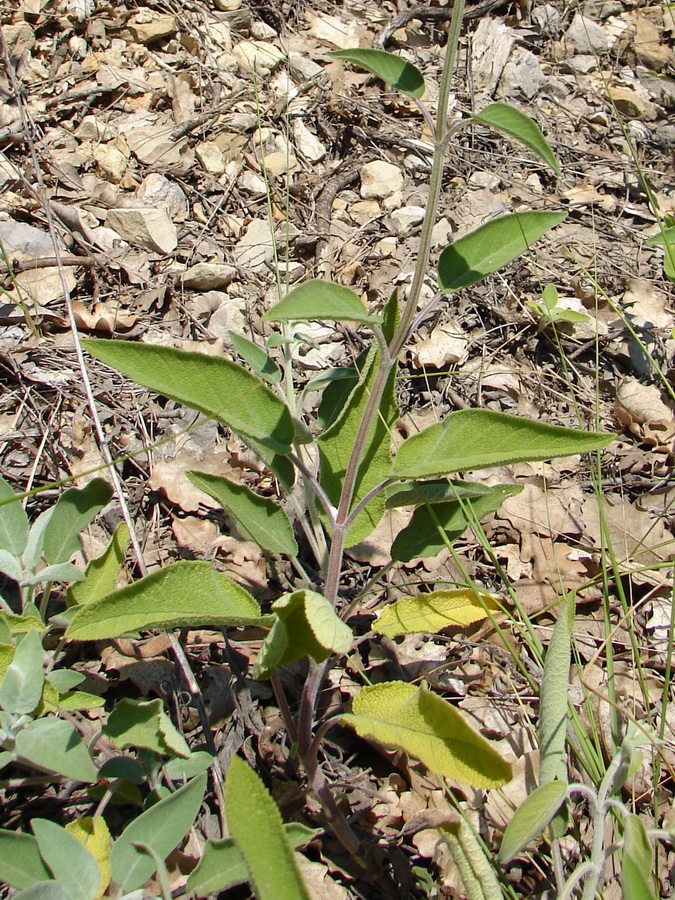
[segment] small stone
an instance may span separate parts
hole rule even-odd
[[[174,35],[177,30],[176,17],[169,14],[158,14],[148,8],[138,11],[132,19],[128,21],[123,33],[128,33],[128,38],[137,43],[147,45]]]
[[[183,273],[182,279],[184,287],[188,289],[202,291],[210,291],[225,287],[231,283],[235,274],[235,268],[226,264],[201,262],[191,267]]]
[[[219,297],[218,306],[208,322],[208,330],[213,337],[222,339],[227,345],[231,345],[230,330],[242,336],[247,336],[248,327],[246,317],[242,307],[242,299],[233,297],[221,292],[214,291],[202,296],[209,298],[211,304]]]
[[[108,180],[114,183],[120,183],[127,168],[127,159],[123,153],[116,147],[112,144],[102,144],[94,147],[94,158],[99,168],[102,175]]]
[[[194,155],[187,145],[187,140],[174,141],[171,136],[174,126],[151,126],[134,127],[125,133],[127,142],[132,152],[142,164],[150,166],[159,166],[164,169],[170,169],[182,173],[189,171],[193,163]]]
[[[386,237],[377,242],[374,248],[375,252],[384,258],[391,257],[395,255],[397,247],[397,242],[396,237]]]
[[[326,148],[320,140],[309,130],[301,119],[298,118],[294,120],[293,129],[293,135],[296,147],[299,153],[306,159],[311,162],[317,162],[323,159],[326,155]]]
[[[278,35],[274,28],[262,21],[257,20],[251,23],[251,35],[254,39],[264,41],[273,40],[278,37]]]
[[[323,67],[304,53],[294,52],[289,53],[289,65],[293,74],[302,78],[308,81],[316,77],[322,73]]]
[[[433,229],[431,238],[432,242],[432,247],[436,248],[440,246],[444,247],[452,241],[453,229],[451,222],[446,218],[441,218],[436,224]]]
[[[295,156],[284,151],[274,151],[264,156],[264,165],[267,173],[273,177],[277,177],[283,174],[292,172],[298,167],[298,161]]]
[[[403,176],[401,172],[395,165],[379,160],[365,164],[361,169],[361,196],[365,199],[381,199],[390,197],[400,191],[403,185]]]
[[[20,22],[16,24],[8,24],[2,25],[2,33],[10,58],[15,59],[19,59],[32,50],[35,44],[35,36],[33,30],[27,22]]]
[[[250,70],[261,76],[268,75],[278,67],[285,57],[284,53],[274,45],[264,41],[243,41],[234,46],[232,54],[242,68]]]
[[[235,246],[234,251],[235,260],[240,267],[255,270],[264,270],[267,263],[274,258],[274,246],[268,220],[258,219],[253,219],[249,224],[243,236]]]
[[[232,42],[231,29],[228,23],[224,22],[219,22],[209,21],[207,31],[208,35],[220,49],[228,51],[232,50]]]
[[[566,60],[561,61],[561,66],[564,71],[568,71],[582,75],[588,74],[597,69],[597,62],[595,57],[590,54],[578,54]]]
[[[165,255],[170,253],[177,247],[177,234],[175,226],[169,217],[165,210],[144,208],[120,208],[108,210],[106,220],[106,225],[114,230],[125,240],[134,245],[153,252],[158,252]]]
[[[163,208],[173,221],[184,221],[189,215],[189,206],[187,198],[181,187],[160,173],[150,173],[143,180],[135,192],[136,206],[159,208]]]
[[[195,150],[196,155],[204,170],[208,173],[216,177],[225,173],[225,160],[222,152],[215,142],[207,141],[198,145]]]
[[[263,178],[250,170],[245,170],[238,179],[239,188],[255,197],[265,196],[267,193],[267,186]]]
[[[425,208],[418,206],[404,206],[391,213],[391,217],[398,235],[402,235],[406,233],[413,227],[423,221],[425,214]]]
[[[483,170],[479,170],[472,173],[469,177],[468,182],[471,187],[476,188],[487,188],[491,190],[497,190],[501,184],[501,178],[495,173]]]
[[[665,68],[671,66],[675,63],[675,57],[672,50],[661,38],[659,30],[654,22],[645,16],[637,16],[635,20],[635,33],[632,39],[632,48],[639,62],[652,71],[659,72]]]
[[[242,5],[243,0],[214,0],[215,8],[221,11],[229,12],[233,12],[239,9]]]
[[[318,40],[331,44],[339,49],[355,48],[360,46],[360,29],[358,23],[353,19],[347,22],[337,17],[325,14],[318,14],[308,13],[307,18],[310,24],[309,34]]]
[[[95,115],[87,115],[82,120],[79,126],[75,129],[74,134],[79,140],[94,141],[98,141],[109,140],[115,136],[110,126]]]
[[[529,50],[517,49],[511,55],[503,70],[500,86],[502,94],[505,98],[511,99],[524,98],[531,101],[546,83],[546,77],[542,70],[537,57]]]
[[[347,212],[350,218],[359,225],[364,225],[371,221],[375,218],[381,216],[381,210],[379,204],[374,200],[363,200],[350,204],[347,209]]]
[[[592,20],[577,13],[565,35],[565,40],[577,53],[603,53],[608,51],[611,45],[610,38],[604,28]]]
[[[540,29],[543,34],[555,34],[558,30],[560,26],[562,18],[561,14],[555,7],[548,3],[538,7],[532,11],[531,16],[533,23]]]
[[[609,95],[617,110],[620,114],[633,118],[640,118],[652,121],[658,117],[658,109],[655,104],[646,99],[641,97],[636,91],[626,87],[609,87]]]

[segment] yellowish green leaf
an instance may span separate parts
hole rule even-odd
[[[469,587],[455,590],[440,590],[425,594],[405,597],[385,607],[373,627],[373,631],[391,637],[403,634],[411,634],[420,632],[433,633],[450,626],[464,627],[487,618],[485,607],[495,609],[499,608],[491,596],[483,593],[479,595]]]

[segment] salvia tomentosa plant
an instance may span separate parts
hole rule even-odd
[[[608,445],[613,435],[560,427],[484,409],[460,410],[403,442],[394,453],[391,429],[398,416],[395,389],[397,362],[427,310],[419,308],[429,268],[432,229],[437,216],[446,149],[456,131],[473,123],[494,128],[524,144],[557,174],[558,163],[536,123],[516,109],[497,102],[450,128],[447,111],[463,3],[457,0],[446,51],[435,119],[422,103],[424,80],[417,68],[392,53],[360,49],[337,51],[332,56],[362,67],[416,101],[433,129],[434,151],[427,206],[412,283],[401,301],[395,291],[379,310],[369,309],[355,292],[343,286],[314,278],[293,288],[265,313],[264,321],[281,329],[273,342],[283,357],[280,368],[262,347],[237,337],[234,345],[247,366],[222,358],[126,341],[86,340],[89,353],[150,389],[205,414],[234,432],[276,477],[285,505],[220,476],[190,472],[191,483],[215,499],[236,522],[240,533],[268,552],[294,559],[300,553],[296,537],[301,531],[321,573],[320,581],[280,596],[264,616],[255,597],[204,561],[180,561],[76,607],[64,636],[79,641],[110,638],[148,628],[261,626],[268,630],[252,674],[272,681],[298,759],[333,831],[356,860],[360,861],[360,841],[338,805],[320,763],[321,740],[334,723],[348,725],[365,738],[416,756],[433,772],[484,789],[497,787],[511,780],[511,765],[452,705],[425,686],[396,681],[362,687],[343,714],[322,720],[318,702],[331,662],[350,653],[355,639],[340,592],[345,551],[368,537],[390,507],[413,507],[412,521],[395,538],[390,553],[396,562],[432,555],[520,489],[512,484],[489,487],[461,481],[461,472],[594,451]],[[216,891],[249,879],[260,897],[303,897],[305,889],[290,850],[307,836],[287,832],[255,773],[237,759],[228,773],[224,800],[231,837],[207,843],[206,855],[187,886],[197,893]],[[433,305],[504,267],[565,218],[561,211],[530,210],[504,215],[455,240],[439,256]],[[297,324],[314,321],[355,323],[372,338],[369,348],[352,368],[324,372],[310,387],[324,392],[319,424],[302,405],[293,385],[292,350]],[[405,597],[385,609],[373,629],[389,636],[438,629],[485,618],[495,599],[468,587]],[[277,668],[305,658],[309,668],[296,714],[292,715]],[[262,854],[274,853],[281,877],[271,880]],[[467,836],[447,833],[458,847]]]

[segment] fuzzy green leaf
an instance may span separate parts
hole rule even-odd
[[[259,679],[268,678],[276,666],[288,664],[309,655],[317,662],[322,662],[333,653],[346,654],[353,644],[353,635],[348,626],[340,620],[330,603],[322,595],[310,590],[301,590],[281,596],[272,606],[277,618],[261,649],[254,671],[255,677]]]
[[[294,436],[294,426],[288,409],[281,399],[253,374],[237,364],[222,358],[165,347],[132,342],[97,339],[86,339],[81,343],[91,355],[152,390],[199,411],[246,437],[252,438],[275,453],[288,454]]]
[[[480,483],[443,480],[420,482],[406,482],[389,486],[385,492],[387,509],[409,506],[418,506],[441,503],[458,499],[471,499],[491,493],[491,488]]]
[[[228,335],[236,351],[264,381],[274,384],[279,383],[281,379],[281,374],[275,362],[269,357],[264,349],[246,338],[230,330]]]
[[[424,431],[407,439],[399,448],[392,478],[430,478],[462,471],[475,470],[527,461],[541,461],[601,449],[614,440],[614,435],[566,428],[484,409],[467,409],[450,413],[443,422],[429,427]]]
[[[495,272],[529,249],[531,245],[548,231],[566,218],[567,213],[531,210],[526,212],[508,214],[488,222],[471,232],[457,239],[442,252],[438,265],[438,279],[441,290],[446,293],[453,292],[482,280],[486,276]]]
[[[124,522],[120,522],[117,527],[113,536],[102,555],[88,563],[83,581],[71,585],[68,591],[68,598],[69,604],[83,605],[114,591],[118,574],[124,562],[126,550],[130,540],[129,530]]]
[[[42,858],[49,867],[55,879],[66,889],[71,900],[93,900],[97,896],[101,879],[101,869],[89,850],[75,837],[59,825],[48,820],[36,818],[31,821],[31,826],[36,837]]]
[[[232,838],[207,840],[202,856],[196,868],[190,874],[187,884],[187,890],[199,895],[216,894],[247,881],[249,876],[243,856]],[[298,823],[284,823],[283,828],[293,848],[296,849],[306,844],[319,833],[316,829],[311,829]]]
[[[37,841],[33,836],[19,832],[6,830],[0,830],[0,881],[14,888],[21,889],[26,889],[38,883],[49,880],[51,875],[40,855]]]
[[[202,773],[168,796],[149,808],[131,822],[115,842],[110,857],[112,878],[126,892],[132,891],[142,886],[153,874],[156,868],[153,858],[135,847],[136,843],[148,846],[161,859],[165,859],[183,838],[192,825],[199,810],[207,784],[207,773]]]
[[[571,647],[575,610],[574,595],[570,594],[563,602],[551,638],[546,654],[540,696],[539,731],[540,763],[540,784],[543,785],[556,779],[563,783],[567,781],[567,771],[565,758],[565,749],[568,715],[568,703]]]
[[[499,862],[505,865],[531,841],[540,834],[558,812],[566,796],[567,786],[565,782],[554,780],[541,785],[529,794],[524,801],[515,811],[503,834],[499,855]]]
[[[633,898],[639,898],[639,900],[658,900],[649,883],[649,880],[644,870],[640,869],[638,865],[630,855],[623,854],[621,861],[622,895],[625,900],[633,900]]]
[[[12,556],[20,556],[26,548],[29,532],[29,520],[21,502],[17,500],[14,492],[6,480],[0,475],[0,550],[8,551]]]
[[[0,684],[0,706],[7,711],[18,714],[31,713],[38,705],[42,697],[44,678],[43,660],[44,654],[41,635],[36,630],[31,630],[23,636],[14,653],[13,658],[4,675]]]
[[[531,118],[517,109],[505,103],[493,103],[488,106],[478,113],[471,116],[474,121],[507,134],[526,146],[541,158],[557,175],[561,174],[558,162],[549,145],[535,121]]]
[[[81,550],[80,533],[109,501],[112,495],[112,489],[106,481],[96,477],[82,489],[70,488],[60,495],[44,531],[43,542],[43,551],[46,562],[51,565],[66,563],[73,554]]]
[[[386,682],[362,688],[353,700],[353,712],[342,717],[343,723],[353,727],[359,735],[388,747],[394,747],[420,759],[429,769],[437,774],[480,788],[498,787],[512,778],[511,765],[499,755],[489,742],[470,726],[453,706],[423,686],[418,687],[402,682]]]
[[[337,508],[356,434],[363,417],[379,369],[380,353],[376,347],[372,347],[365,359],[360,379],[343,405],[342,410],[318,439],[320,458],[320,482],[333,506]],[[391,465],[391,429],[398,416],[395,392],[395,369],[393,369],[384,390],[378,415],[365,442],[355,485],[352,508],[375,487],[387,480]],[[344,546],[350,547],[363,541],[379,523],[385,511],[384,491],[379,493],[364,508],[350,528]],[[397,318],[396,297],[387,304],[384,326],[385,336],[390,333]]]
[[[491,860],[487,858],[473,831],[465,821],[445,823],[438,829],[448,846],[459,871],[466,895],[467,900],[503,900],[503,894]]]
[[[383,50],[350,48],[342,50],[331,51],[327,54],[334,58],[342,59],[353,63],[378,77],[386,83],[394,87],[412,98],[421,98],[425,90],[425,84],[424,79],[419,69],[399,56]]]
[[[262,497],[243,485],[237,484],[223,477],[189,470],[187,476],[191,483],[217,501],[235,520],[242,535],[257,544],[264,550],[273,554],[283,554],[294,557],[298,555],[298,547],[293,534],[293,528],[284,510],[270,499]]]
[[[382,323],[382,316],[369,314],[361,299],[350,289],[340,285],[318,279],[311,279],[290,290],[288,294],[263,315],[263,321],[275,322],[284,321],[314,321],[318,320],[337,321],[354,321],[362,323]]]
[[[40,770],[60,774],[72,779],[88,783],[96,781],[97,775],[96,769],[79,733],[71,723],[49,715],[31,722],[22,729],[17,736],[15,745],[17,754]]]
[[[245,862],[249,878],[257,900],[311,900],[296,861],[292,847],[284,828],[279,810],[258,776],[243,760],[235,756],[230,763],[225,784],[225,804],[228,829]]]
[[[630,856],[643,873],[651,873],[654,858],[653,849],[643,820],[637,814],[631,814],[626,817],[624,825],[624,836],[623,858]]]
[[[209,563],[198,561],[179,561],[149,575],[130,585],[95,600],[77,610],[66,632],[67,638],[79,640],[94,640],[116,637],[129,632],[153,628],[195,627],[209,625],[217,627],[261,624],[260,608],[254,598],[233,580],[216,572]]]
[[[164,711],[161,699],[146,701],[124,698],[115,705],[102,732],[120,749],[131,747],[146,749],[159,755],[178,756],[187,759],[191,754],[188,744]]]
[[[405,562],[418,557],[426,558],[435,555],[446,546],[446,542],[452,543],[460,537],[472,521],[479,520],[502,506],[505,499],[516,495],[522,491],[522,486],[510,484],[492,486],[486,494],[465,500],[434,504],[416,509],[408,525],[398,533],[391,547],[392,559]]]
[[[425,594],[405,597],[386,606],[372,627],[373,631],[391,638],[401,634],[434,633],[444,628],[454,626],[465,627],[486,618],[485,606],[492,609],[499,609],[491,596],[483,593],[481,601],[475,591],[469,588],[453,590],[438,590]]]

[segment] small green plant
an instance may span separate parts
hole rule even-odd
[[[549,284],[544,287],[540,300],[528,300],[526,304],[536,316],[539,321],[539,328],[541,329],[558,324],[576,324],[589,322],[591,317],[587,314],[570,309],[561,304],[557,289],[554,284]]]
[[[65,639],[84,641],[111,638],[149,628],[262,626],[267,632],[252,674],[272,681],[298,759],[333,831],[361,868],[361,840],[349,823],[319,762],[323,738],[334,724],[348,725],[364,738],[419,758],[431,771],[479,788],[495,788],[511,780],[511,765],[454,707],[423,684],[394,681],[361,687],[348,711],[323,719],[318,703],[332,657],[349,655],[355,643],[341,581],[346,550],[367,538],[390,507],[411,507],[412,521],[396,537],[390,550],[393,562],[434,555],[519,490],[516,485],[478,486],[460,478],[467,471],[594,451],[608,445],[613,435],[561,427],[482,409],[459,410],[394,448],[391,429],[398,416],[395,386],[398,359],[427,311],[418,307],[429,268],[432,229],[436,220],[447,144],[459,130],[473,123],[493,128],[523,143],[557,174],[559,164],[535,122],[517,110],[499,102],[449,128],[447,110],[463,3],[457,0],[446,51],[435,122],[421,102],[425,81],[416,67],[388,52],[356,49],[331,54],[371,72],[418,103],[433,132],[434,150],[427,205],[412,284],[402,303],[394,291],[381,309],[371,309],[350,289],[316,278],[291,289],[265,314],[264,321],[277,327],[264,349],[240,338],[234,345],[249,368],[226,359],[133,342],[90,340],[83,343],[91,355],[154,391],[201,412],[235,432],[273,474],[295,514],[292,520],[282,504],[223,477],[192,472],[189,479],[230,513],[241,533],[271,554],[299,557],[298,536],[301,532],[321,574],[321,580],[281,595],[265,615],[253,596],[206,562],[176,562],[116,591],[109,575],[119,567],[119,545],[100,565],[106,576],[87,571],[91,591],[73,586]],[[195,893],[222,890],[248,879],[260,898],[308,896],[291,850],[308,839],[307,831],[284,825],[256,774],[235,758],[228,771],[224,803],[230,838],[207,842],[204,858],[187,885]],[[433,304],[503,268],[564,219],[564,211],[530,210],[504,215],[457,239],[439,255]],[[205,789],[204,772],[135,818],[114,844],[110,859],[113,880],[124,891],[134,891],[149,877],[189,828]],[[310,385],[324,396],[316,419],[304,408],[293,379],[293,343],[301,340],[303,322],[355,322],[372,336],[371,344],[354,365],[321,374]],[[390,636],[474,622],[491,614],[496,600],[467,586],[456,591],[411,594],[384,610],[375,630]],[[156,709],[133,709],[134,715],[150,716],[154,738],[127,735],[130,744],[150,754],[134,771],[157,791],[156,761],[166,749],[179,758],[185,750]],[[61,879],[58,867],[52,867],[44,830],[13,837],[30,848],[31,882],[0,876],[21,889]],[[295,717],[285,695],[278,667],[306,659],[308,671]],[[10,575],[29,589],[24,567],[37,564],[35,552],[27,562],[23,536],[11,552],[24,556]],[[37,672],[37,639],[28,635],[15,651],[31,657],[31,671]],[[462,829],[448,830],[448,841],[475,855],[470,836]],[[120,762],[107,775],[128,780],[128,764]],[[153,841],[165,821],[176,824],[164,841]],[[93,875],[81,900],[93,900]],[[105,737],[113,738],[115,709]],[[280,365],[266,351],[277,347]]]

